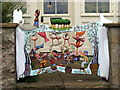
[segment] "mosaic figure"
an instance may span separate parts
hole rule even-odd
[[[48,39],[46,33],[44,32],[39,32],[38,35],[42,37],[43,39],[44,37],[44,41],[47,42],[50,40]]]
[[[58,43],[56,44],[60,44],[60,41],[59,40],[63,37],[61,37],[56,33],[50,33],[49,35],[52,40],[52,45],[55,45],[53,42],[56,38]]]
[[[38,36],[36,34],[31,36],[31,40],[35,41],[34,42],[34,48],[36,45],[36,41],[38,38]]]
[[[38,18],[40,14],[40,10],[38,8],[35,12],[35,17],[34,22],[34,26],[39,26],[39,18]]]
[[[69,46],[70,46],[70,41],[69,40],[70,38],[67,32],[66,35],[65,33],[63,37],[64,41],[64,45],[66,45],[66,41],[67,41]]]
[[[78,48],[82,46],[85,40],[86,39],[82,38],[82,36],[85,32],[86,31],[82,32],[76,32],[76,35],[72,37],[76,40],[76,43],[71,43],[71,45],[73,45],[77,48],[76,51],[77,52],[78,52]]]
[[[57,59],[61,57],[61,56],[57,54],[59,53],[55,50],[54,50],[50,53],[49,57],[50,63],[51,61],[51,66],[55,66],[56,64],[55,65],[55,60],[59,60]]]

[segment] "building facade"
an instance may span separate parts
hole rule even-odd
[[[57,18],[70,19],[71,21],[71,26],[78,25],[82,25],[90,22],[94,22],[99,21],[99,13],[103,13],[104,16],[108,19],[114,22],[118,22],[119,14],[119,0],[113,1],[115,0],[37,0],[33,2],[33,0],[28,0],[27,2],[26,0],[26,5],[27,11],[23,16],[25,20],[25,24],[29,24],[33,25],[34,19],[35,18],[34,14],[36,9],[42,10],[41,11],[42,20],[39,21],[41,21],[45,24],[49,25],[51,24],[50,21],[51,18]]]
[[[52,19],[50,18],[56,18],[69,19],[71,22],[71,26],[78,25],[83,25],[87,23],[99,21],[99,13],[103,13],[104,16],[109,20],[114,21],[112,22],[116,23],[120,20],[118,19],[120,15],[119,14],[119,3],[118,5],[119,0],[118,1],[110,0],[37,0],[33,2],[32,0],[30,1],[31,0],[27,1],[26,2],[27,12],[23,15],[24,21],[25,19],[25,24],[26,26],[30,25],[33,26],[35,15],[35,10],[38,9],[40,10],[40,14],[39,19],[40,23],[42,23],[50,26],[51,24],[50,20]],[[91,56],[92,54],[92,48],[90,42],[89,43],[87,32],[85,35],[85,40],[86,40],[84,44],[80,49],[83,50],[87,50]]]

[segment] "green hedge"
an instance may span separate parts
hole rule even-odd
[[[70,24],[70,20],[68,19],[52,19],[51,22],[51,24]]]

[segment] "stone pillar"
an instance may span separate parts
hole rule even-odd
[[[15,52],[16,53],[15,49],[16,41],[15,39],[16,31],[17,24],[9,23],[3,23],[5,24],[0,24],[0,27],[2,27],[2,61],[1,59],[2,65],[2,78],[1,82],[3,90],[5,89],[8,90],[8,89],[12,90],[16,89],[16,66],[15,68],[16,63],[15,65],[16,60],[16,56]]]
[[[120,23],[114,23],[110,24],[104,24],[104,27],[105,25],[108,29],[108,39],[109,45],[110,59],[110,76],[109,80],[110,84],[110,88],[120,88]]]

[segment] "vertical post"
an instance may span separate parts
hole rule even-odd
[[[109,68],[110,71],[110,75],[109,73],[110,77],[109,75],[110,88],[120,88],[120,46],[119,48],[120,42],[120,24],[114,23],[110,24],[105,24],[105,25],[108,29],[108,38],[109,46],[109,50],[110,54],[109,52],[110,58],[110,70]]]
[[[5,24],[1,24],[0,26],[2,26],[2,88],[4,89],[8,89],[15,90],[16,88],[16,68],[15,64],[16,66],[15,60],[16,62],[16,57],[15,59],[16,55],[15,52],[16,38],[15,40],[16,30],[17,24],[9,23],[3,23]]]

